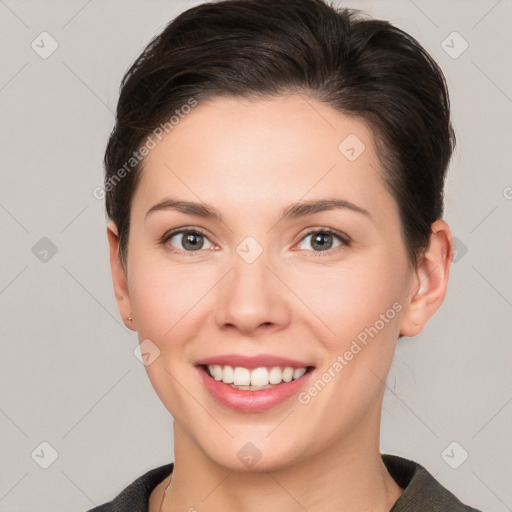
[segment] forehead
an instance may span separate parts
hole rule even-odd
[[[301,94],[269,99],[245,99],[222,97],[201,103],[180,118],[169,133],[164,135],[146,157],[137,195],[147,204],[157,201],[167,192],[195,200],[199,198],[222,204],[228,202],[241,207],[254,202],[281,200],[296,201],[307,195],[308,199],[324,194],[349,195],[352,200],[367,202],[376,194],[385,194],[380,163],[374,149],[372,132],[364,120],[347,116],[318,101]]]

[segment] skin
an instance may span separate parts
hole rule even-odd
[[[383,172],[374,149],[371,130],[363,120],[348,117],[319,102],[298,93],[266,100],[219,98],[200,104],[152,149],[146,159],[141,181],[133,198],[126,268],[121,264],[116,226],[111,222],[107,228],[114,288],[119,310],[128,327],[137,331],[140,340],[150,339],[161,353],[146,369],[152,385],[174,420],[175,470],[162,510],[239,511],[281,510],[285,511],[365,510],[388,511],[403,491],[388,474],[379,452],[380,419],[385,383],[399,334],[416,336],[445,299],[452,254],[450,227],[442,220],[434,222],[429,246],[415,267],[408,262],[396,202],[384,186]],[[319,376],[331,367],[339,354],[344,354],[358,334],[378,320],[396,302],[402,308],[355,357],[306,405],[295,398],[259,414],[234,411],[215,402],[198,377],[194,362],[200,358],[229,353],[249,355],[272,354],[310,362]],[[344,199],[369,212],[368,216],[343,207],[278,222],[282,209],[297,201]],[[209,219],[168,209],[146,214],[151,207],[169,197],[211,205],[221,213],[221,220]],[[193,252],[180,234],[162,244],[161,240],[171,229],[195,227],[204,231],[203,248]],[[337,148],[349,134],[355,134],[367,147],[355,161],[349,161]],[[264,250],[252,264],[240,257],[235,248],[248,236],[253,236]],[[331,227],[350,239],[349,245],[334,237],[324,250],[314,243],[314,234]],[[257,465],[247,468],[236,454],[249,441],[263,454]],[[159,510],[166,479],[151,494],[150,511]]]

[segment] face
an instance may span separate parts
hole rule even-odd
[[[145,367],[159,398],[171,413],[183,443],[217,464],[239,470],[252,468],[245,456],[260,457],[256,469],[269,470],[304,461],[323,452],[377,444],[383,390],[398,335],[408,322],[418,270],[408,264],[397,204],[386,188],[369,127],[361,120],[345,116],[325,105],[298,94],[264,101],[221,98],[197,105],[148,155],[132,205],[126,275],[117,268],[114,278],[121,313],[132,317],[140,339],[148,349],[152,362]],[[228,383],[233,377],[238,383],[258,385],[268,389],[235,389]]]

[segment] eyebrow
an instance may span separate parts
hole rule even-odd
[[[366,210],[346,200],[334,199],[322,199],[295,203],[286,207],[282,210],[279,222],[283,220],[297,218],[314,214],[319,212],[337,209],[346,209],[364,215],[371,219],[371,214]],[[175,210],[182,213],[222,221],[222,217],[219,211],[213,207],[204,203],[177,200],[168,198],[151,207],[146,214],[146,217],[153,212],[165,210]]]

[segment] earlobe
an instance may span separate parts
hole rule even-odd
[[[118,308],[124,323],[127,328],[134,331],[133,318],[126,273],[121,261],[118,232],[116,224],[111,221],[107,226],[107,235],[110,252],[110,262],[114,291]]]
[[[407,298],[405,310],[402,318],[400,331],[402,335],[411,337],[421,333],[428,321],[440,307],[445,297],[448,283],[453,251],[453,246],[450,228],[444,220],[438,220],[432,224],[429,246],[425,252],[419,257],[415,272],[414,286]]]

